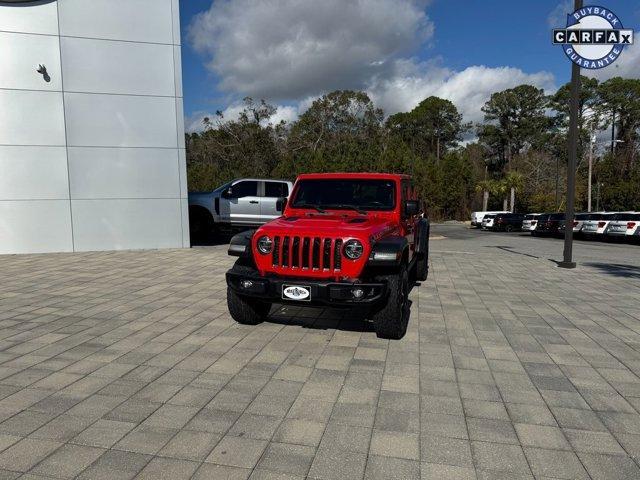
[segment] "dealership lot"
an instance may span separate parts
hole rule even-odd
[[[378,340],[368,325],[339,312],[288,307],[273,311],[270,322],[252,328],[232,323],[226,308],[224,273],[232,263],[223,244],[185,250],[0,256],[0,478],[15,478],[28,471],[32,478],[284,478],[348,479],[581,478],[640,478],[640,246],[577,242],[573,250],[580,267],[574,270],[557,269],[553,260],[561,260],[563,242],[517,234],[485,233],[453,225],[433,227],[430,279],[412,289],[411,321],[407,335],[400,341]]]

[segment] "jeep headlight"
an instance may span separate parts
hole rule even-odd
[[[350,240],[344,243],[343,252],[346,257],[352,260],[356,260],[362,256],[364,249],[362,242],[358,240]]]
[[[273,247],[273,243],[272,239],[268,236],[262,236],[258,239],[257,244],[257,248],[260,253],[265,255],[270,253],[271,252]]]

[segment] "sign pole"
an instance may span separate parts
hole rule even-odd
[[[570,111],[570,119],[568,145],[567,197],[565,219],[565,233],[563,259],[558,265],[563,268],[575,268],[576,264],[573,260],[572,254],[573,246],[573,228],[575,204],[575,184],[577,152],[578,130],[578,114],[580,94],[580,66],[572,62],[571,88]],[[574,11],[583,7],[583,0],[575,0],[575,6]]]

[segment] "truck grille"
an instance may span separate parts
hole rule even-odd
[[[342,239],[336,239],[316,237],[282,236],[275,236],[272,257],[272,266],[284,269],[308,269],[330,271],[340,271],[341,267],[342,254],[341,251],[343,242]]]

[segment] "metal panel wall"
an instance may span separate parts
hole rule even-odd
[[[42,0],[32,3],[0,4],[0,137],[0,253],[178,247],[189,247],[180,41],[178,0]],[[47,66],[48,79],[36,72],[39,64]]]

